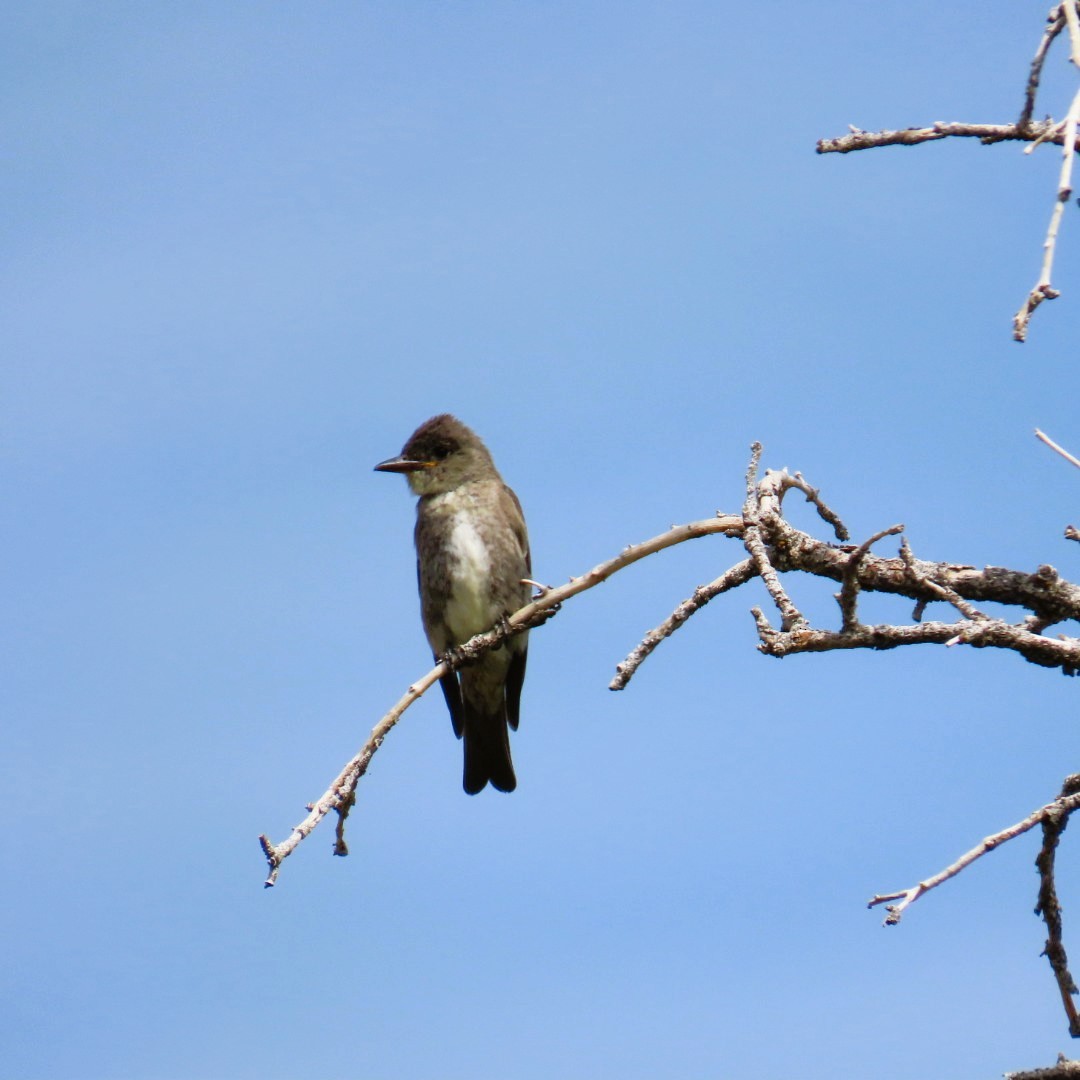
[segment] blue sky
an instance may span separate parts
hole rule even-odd
[[[411,501],[401,480],[371,472],[428,415],[452,410],[483,435],[528,514],[537,577],[556,584],[671,524],[739,508],[749,443],[763,441],[765,465],[803,470],[860,538],[901,520],[919,557],[1080,572],[1061,529],[1076,519],[1080,476],[1033,439],[1033,426],[1080,448],[1075,406],[1080,224],[1068,211],[1054,281],[1065,295],[1037,312],[1027,346],[1011,343],[1008,322],[1035,278],[1058,169],[1058,154],[962,143],[819,158],[814,141],[847,129],[1015,117],[1045,7],[1015,4],[981,21],[942,18],[940,5],[643,3],[67,4],[7,5],[3,38],[2,297],[3,661],[4,1074],[29,1080],[354,1077],[584,1078],[987,1075],[1049,1063],[1070,1044],[1034,916],[1033,839],[996,852],[885,931],[866,897],[916,882],[1052,796],[1075,764],[1077,683],[1009,656],[953,648],[768,660],[754,650],[755,586],[716,601],[655,655],[623,694],[606,690],[616,662],[679,601],[742,556],[732,540],[704,539],[650,560],[576,600],[532,639],[512,797],[460,792],[461,751],[437,694],[414,708],[377,755],[350,822],[350,858],[332,859],[330,825],[310,837],[267,892],[257,834],[282,838],[429,660],[415,600]],[[1039,111],[1063,114],[1075,79],[1055,54]],[[798,579],[794,597],[826,625],[839,618],[826,588]],[[1080,881],[1066,834],[1060,884],[1067,919]],[[908,606],[873,598],[867,618],[904,620]]]

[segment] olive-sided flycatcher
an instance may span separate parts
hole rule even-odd
[[[436,660],[526,604],[530,598],[530,555],[525,522],[517,496],[503,481],[486,446],[474,432],[450,414],[443,414],[426,421],[411,435],[399,456],[374,466],[379,471],[404,473],[412,492],[419,496],[415,532],[419,589],[424,627]],[[527,634],[521,634],[440,680],[456,736],[464,739],[464,791],[475,795],[488,783],[504,793],[515,790],[516,780],[510,753],[508,727],[518,728],[520,696],[526,667]]]

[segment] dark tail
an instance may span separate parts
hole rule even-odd
[[[465,705],[466,714],[463,733],[464,741],[464,770],[463,785],[465,792],[471,795],[479,793],[489,781],[495,789],[504,792],[512,792],[516,787],[516,778],[511,758],[505,706],[495,715],[482,715]]]

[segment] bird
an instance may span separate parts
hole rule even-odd
[[[375,471],[404,474],[412,492],[419,497],[414,537],[423,627],[437,662],[477,634],[489,630],[530,600],[531,557],[526,525],[519,499],[503,480],[487,447],[476,433],[451,414],[439,414],[421,424],[408,439],[399,455],[376,464]],[[498,791],[513,792],[517,783],[510,750],[508,727],[517,731],[527,652],[527,632],[514,636],[468,665],[442,676],[441,685],[454,730],[464,747],[463,789],[475,795],[489,783]]]

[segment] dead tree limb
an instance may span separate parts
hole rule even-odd
[[[1043,844],[1036,861],[1040,882],[1036,914],[1042,916],[1047,927],[1048,936],[1044,950],[1053,971],[1066,1013],[1070,1035],[1080,1038],[1080,1019],[1073,998],[1079,992],[1069,970],[1066,952],[1063,942],[1061,908],[1057,898],[1054,874],[1056,848],[1071,814],[1080,807],[1080,773],[1065,778],[1060,795],[1052,802],[1039,808],[1020,821],[986,838],[946,868],[911,887],[871,898],[868,907],[886,904],[885,926],[898,925],[905,910],[927,893],[955,876],[985,855],[1040,824],[1043,832]]]
[[[960,645],[1009,649],[1033,663],[1073,674],[1080,669],[1080,637],[1044,637],[1046,628],[1080,618],[1080,587],[1062,580],[1051,566],[1041,566],[1033,572],[916,560],[905,540],[896,558],[874,554],[870,547],[902,529],[897,524],[881,530],[860,544],[830,542],[796,528],[783,515],[785,496],[796,490],[811,503],[839,541],[849,536],[842,522],[800,474],[769,470],[757,477],[761,448],[755,443],[747,483],[747,498],[741,514],[726,514],[677,526],[625,550],[562,586],[542,589],[535,599],[492,630],[477,636],[414,682],[372,730],[370,737],[285,839],[275,845],[264,835],[259,840],[270,869],[265,884],[274,885],[282,863],[332,810],[339,816],[334,853],[347,854],[343,824],[354,804],[357,786],[382,742],[409,707],[449,670],[501,644],[506,638],[550,619],[560,605],[635,563],[688,540],[717,534],[741,541],[748,555],[700,588],[646,635],[617,668],[611,689],[623,689],[662,640],[678,630],[711,599],[761,578],[781,623],[777,630],[760,607],[751,608],[758,628],[759,651],[777,658],[791,654],[865,648],[881,650],[916,644]],[[814,627],[801,612],[784,581],[793,572],[839,584],[839,627]],[[911,623],[867,625],[858,618],[859,594],[870,591],[895,594],[915,601],[918,617]],[[951,620],[921,621],[922,612],[932,603],[946,603],[958,617]],[[989,615],[974,605],[990,602],[1026,612],[1015,620]]]
[[[1072,194],[1072,168],[1078,148],[1077,130],[1080,125],[1080,89],[1075,95],[1062,120],[1045,119],[1036,122],[1033,117],[1044,64],[1053,42],[1067,27],[1070,46],[1070,61],[1080,69],[1080,0],[1064,0],[1050,11],[1045,28],[1029,68],[1020,115],[1015,123],[994,124],[939,121],[924,127],[871,132],[849,125],[849,133],[835,138],[818,140],[816,149],[819,154],[852,152],[895,145],[909,146],[951,138],[977,138],[984,146],[1009,141],[1027,141],[1026,154],[1045,143],[1061,146],[1062,163],[1053,209],[1043,245],[1043,256],[1038,279],[1013,319],[1013,339],[1019,342],[1026,341],[1031,315],[1044,300],[1057,298],[1061,293],[1052,285],[1051,277],[1062,216]]]

